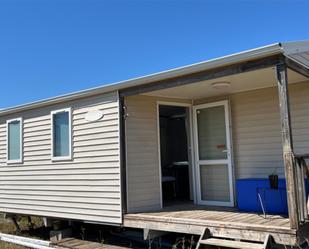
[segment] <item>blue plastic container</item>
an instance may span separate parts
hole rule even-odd
[[[237,198],[238,206],[239,211],[262,212],[262,204],[264,209],[267,214],[288,214],[287,200],[286,187],[285,179],[279,179],[278,184],[278,189],[270,189],[269,179],[250,178],[246,179],[240,179],[236,181]],[[309,189],[309,185],[306,180],[306,188],[307,194]]]

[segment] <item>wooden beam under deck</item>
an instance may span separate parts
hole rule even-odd
[[[201,235],[206,227],[208,228],[213,236],[220,237],[263,242],[269,233],[278,244],[291,245],[298,245],[306,239],[298,236],[299,232],[295,229],[290,228],[290,223],[288,218],[277,215],[267,215],[265,219],[264,216],[254,213],[246,213],[224,208],[211,209],[199,206],[189,205],[181,208],[180,210],[175,208],[168,208],[161,211],[129,214],[124,215],[124,227],[147,229],[162,231],[183,233]]]

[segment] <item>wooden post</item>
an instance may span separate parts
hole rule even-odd
[[[295,161],[293,153],[293,142],[291,126],[290,109],[289,103],[288,86],[287,73],[287,69],[285,64],[277,64],[276,67],[276,72],[278,84],[281,123],[282,137],[283,155],[285,171],[286,182],[287,196],[288,206],[288,210],[290,222],[290,227],[293,229],[298,229],[299,223],[298,215],[298,211],[296,187],[296,182]]]

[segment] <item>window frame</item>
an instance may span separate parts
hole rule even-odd
[[[51,114],[51,161],[61,161],[72,160],[72,120],[71,107],[67,108],[61,109],[51,111],[50,116]],[[69,155],[67,156],[54,156],[54,115],[57,114],[62,113],[64,112],[68,113],[69,127]]]
[[[17,117],[19,118],[10,119],[6,121],[6,158],[7,164],[19,164],[23,163],[23,118],[21,117]],[[10,123],[15,122],[15,121],[19,121],[20,127],[20,147],[19,145],[20,153],[20,158],[18,159],[12,159],[14,160],[9,159],[9,127]]]

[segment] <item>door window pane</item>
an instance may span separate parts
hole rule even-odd
[[[21,124],[20,120],[15,120],[8,123],[8,160],[20,160],[21,158]]]
[[[61,112],[53,114],[53,156],[55,157],[59,157],[70,156],[70,133],[69,116],[69,112]]]
[[[200,165],[200,172],[201,192],[201,196],[202,200],[211,201],[215,201],[228,202],[230,201],[229,188],[229,176],[228,169],[227,165]]]
[[[227,159],[226,146],[226,136],[225,117],[225,113],[224,106],[216,106],[218,107],[213,107],[201,109],[197,110],[198,141],[199,155],[199,160],[204,160]]]

